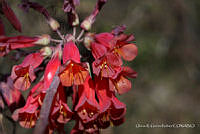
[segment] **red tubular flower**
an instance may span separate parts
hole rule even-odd
[[[95,37],[96,42],[98,42],[102,45],[108,48],[110,48],[110,44],[108,43],[115,37],[110,33],[99,33],[101,34],[96,34]]]
[[[111,100],[112,95],[111,92],[108,92],[109,88],[108,78],[103,78],[103,79],[99,77],[95,77],[96,89],[97,96],[99,101],[100,111],[100,113],[97,120],[98,120],[98,124],[99,128],[103,128],[104,129],[110,126],[110,121],[111,123],[110,118],[109,111],[112,103]]]
[[[97,59],[93,62],[93,72],[98,76],[105,77],[116,78],[116,77],[119,73],[120,71],[121,73],[121,68],[122,62],[120,58],[116,55],[112,53],[107,53],[106,55],[101,58]]]
[[[98,118],[98,122],[97,123],[99,128],[103,128],[104,129],[110,126],[111,124],[111,126],[115,125],[116,126],[120,125],[124,122],[124,118],[126,111],[126,105],[118,100],[116,97],[112,96],[111,100],[111,104],[109,108],[104,112],[100,114],[99,114]],[[104,103],[105,102],[101,103],[104,104]]]
[[[33,82],[35,79],[34,69],[38,67],[42,62],[43,60],[43,56],[39,53],[32,53],[34,54],[29,54],[23,61],[20,65],[17,65],[13,66],[12,72],[11,75],[12,80],[13,78],[14,83],[14,87],[17,89],[22,90],[27,90],[30,86],[32,81]]]
[[[13,82],[11,78],[9,76],[6,83],[4,82],[0,82],[0,91],[2,95],[2,96],[11,112],[15,112],[13,111],[18,108],[23,106],[25,103],[25,101],[21,93],[13,87]]]
[[[88,76],[85,81],[84,84],[85,85],[80,85],[78,88],[79,99],[78,103],[75,108],[75,112],[76,111],[78,115],[81,119],[83,123],[87,123],[88,122],[96,119],[98,115],[99,111],[99,105],[95,97],[95,89],[94,84],[90,76]]]
[[[26,90],[30,87],[31,83],[35,80],[36,76],[35,76],[33,67],[29,65],[30,66],[26,66],[24,67],[20,65],[17,65],[13,66],[11,77],[14,81],[14,87],[19,90]]]
[[[60,66],[61,62],[60,64],[59,53],[60,52],[56,52],[52,58],[48,63],[45,70],[44,75],[44,88],[47,89],[48,89],[51,84],[55,74],[57,70]]]
[[[96,90],[99,102],[100,108],[100,113],[98,117],[98,127],[101,128],[106,128],[110,125],[120,125],[122,122],[123,124],[125,114],[126,112],[126,105],[118,100],[113,93],[109,89],[109,79],[107,78],[101,79],[96,77]]]
[[[63,63],[66,64],[67,64],[65,68],[59,75],[61,82],[63,86],[67,86],[78,85],[83,84],[85,80],[88,75],[88,71],[82,66],[81,67],[80,60],[80,56],[79,51],[75,44],[71,41],[67,43],[66,43],[64,47],[63,54]]]
[[[132,78],[136,78],[137,76],[137,72],[136,72],[130,68],[128,67],[123,67],[122,70],[117,77],[118,78],[112,79],[111,78],[109,82],[110,84],[110,89],[111,91],[115,91],[119,93],[119,94],[123,94],[127,92],[131,89],[132,85],[130,81],[126,78],[128,77]]]
[[[37,44],[43,45],[47,45],[50,41],[50,36],[48,35],[44,35],[36,37],[19,36],[11,37],[1,36],[0,39],[0,57],[5,55],[6,54],[10,51],[15,49],[22,48],[32,47],[36,45]]]
[[[82,123],[80,119],[78,119],[77,118],[76,123],[73,129],[72,129],[70,134],[99,134],[100,133],[99,130],[98,125],[97,127],[96,121],[94,121],[87,123],[86,124]]]
[[[95,59],[99,58],[103,56],[107,53],[108,50],[109,52],[110,46],[109,42],[113,39],[114,36],[112,34],[108,33],[100,33],[102,34],[97,34],[93,36],[94,40],[95,41],[91,42],[91,47],[92,53]]]
[[[79,51],[74,42],[73,41],[69,41],[71,42],[67,42],[64,46],[63,53],[63,63],[65,64],[67,61],[72,60],[77,63],[80,63],[80,56]]]
[[[133,43],[128,43],[133,40],[134,40],[134,36],[133,35],[129,35],[121,34],[120,35],[115,37],[110,44],[114,46],[113,47],[115,53],[120,55],[122,56],[124,60],[130,61],[134,59],[137,55],[138,51],[137,46]]]
[[[44,75],[44,79],[41,81],[31,90],[27,100],[26,104],[23,108],[16,110],[14,114],[13,115],[13,119],[15,120],[19,120],[21,126],[26,128],[30,128],[34,127],[36,122],[39,117],[39,115],[44,98],[46,94],[46,91],[49,87],[50,86],[54,76],[60,65],[59,54],[57,50],[47,65]],[[50,130],[54,130],[56,128],[60,128],[58,129],[64,128],[64,125],[54,121],[55,120],[51,120],[53,117],[50,117],[50,121],[48,127],[47,131],[50,132]],[[57,100],[59,101],[53,104],[52,105],[52,106],[56,105],[55,108],[53,107],[54,111],[51,112],[53,116],[55,117],[57,107],[59,111],[59,106],[64,105],[65,105],[64,109],[68,108],[66,106],[62,100]],[[55,96],[57,97],[54,99],[61,98],[62,98],[59,91],[59,96]],[[59,116],[57,117],[56,115],[57,119]]]
[[[50,41],[50,36],[48,35],[44,35],[40,36],[34,37],[18,36],[14,37],[9,37],[9,40],[6,42],[10,44],[11,51],[12,50],[20,48],[23,48],[32,47],[36,45],[37,44],[43,45],[47,45]]]
[[[64,124],[71,120],[73,112],[72,114],[72,112],[68,106],[66,101],[67,99],[65,95],[64,89],[62,85],[63,84],[60,84],[57,90],[57,92],[54,98],[54,102],[53,103],[52,108],[51,112],[52,111],[50,116],[50,120],[53,119],[60,123]]]
[[[114,94],[113,94],[111,99],[112,103],[110,111],[110,116],[111,120],[115,121],[120,120],[125,116],[126,110],[126,105],[118,100],[115,96]]]
[[[61,83],[60,84],[58,88],[51,107],[51,111],[49,117],[49,121],[48,128],[46,133],[51,133],[55,130],[56,130],[61,133],[64,133],[64,124],[71,120],[73,114],[71,110],[69,108],[66,101],[67,99],[65,95],[64,89]]]
[[[126,105],[121,102],[117,99],[113,93],[114,92],[109,91],[109,83],[108,78],[105,78],[101,79],[96,77],[95,80],[95,84],[96,84],[95,88],[97,93],[97,96],[99,104],[99,110],[96,119],[91,120],[87,120],[88,117],[87,116],[88,112],[83,111],[83,112],[85,116],[80,115],[80,113],[78,113],[79,118],[78,116],[76,119],[76,124],[71,132],[71,134],[80,134],[84,133],[91,134],[97,133],[98,134],[100,129],[104,129],[112,125],[118,126],[124,122],[124,118],[126,111]],[[80,99],[79,102],[80,103],[84,103],[84,100]],[[90,107],[86,108],[89,109],[89,108]],[[85,120],[85,121],[83,120],[84,118]]]
[[[44,87],[43,85],[43,81],[40,81],[38,84],[33,87],[29,94],[28,98],[27,98],[25,106],[19,109],[18,109],[13,113],[12,118],[16,121],[18,120],[21,126],[27,128],[32,128],[34,127],[39,116],[40,109],[42,101],[44,98],[44,94],[41,93]]]

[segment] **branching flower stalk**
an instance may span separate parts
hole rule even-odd
[[[18,59],[22,54],[26,56],[21,63],[12,67],[11,73],[4,82],[0,82],[1,95],[0,102],[3,98],[12,114],[12,119],[20,124],[23,128],[34,128],[34,134],[42,134],[47,133],[52,134],[55,130],[59,133],[64,133],[64,125],[74,120],[76,123],[70,134],[85,133],[100,133],[100,129],[104,129],[112,125],[116,126],[120,125],[125,121],[126,105],[119,100],[116,95],[126,93],[131,89],[132,85],[128,78],[137,78],[137,73],[129,67],[123,65],[123,60],[130,61],[134,60],[138,52],[136,44],[134,44],[135,39],[132,34],[126,35],[124,32],[126,28],[124,25],[117,27],[110,32],[100,33],[98,34],[89,32],[103,6],[106,4],[107,0],[97,0],[96,4],[92,13],[79,24],[79,17],[76,11],[76,7],[81,4],[79,0],[64,0],[63,7],[63,11],[68,15],[68,24],[72,29],[72,33],[60,33],[60,23],[54,19],[43,6],[38,3],[27,0],[23,0],[19,6],[24,12],[29,12],[30,8],[38,12],[45,17],[47,23],[54,32],[57,33],[60,39],[55,39],[46,34],[34,37],[20,36],[9,37],[5,35],[3,22],[0,19],[0,57],[7,56],[10,51],[18,51],[15,58]],[[5,0],[1,0],[0,7],[4,16],[7,18],[16,30],[21,31],[21,24],[14,13]],[[36,46],[41,48],[29,53],[20,50],[23,48],[31,48]],[[26,100],[25,101],[20,91],[25,91],[30,90]],[[67,103],[67,99],[72,99],[73,106],[69,107]],[[41,72],[45,72],[40,79],[35,76]],[[4,110],[4,104],[0,103],[0,107]],[[76,45],[84,47],[84,51]],[[80,33],[77,33],[77,29],[81,29]],[[39,82],[35,83],[38,78]],[[33,88],[29,88],[33,85]]]

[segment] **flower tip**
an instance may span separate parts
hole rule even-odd
[[[72,21],[72,26],[78,26],[79,24],[79,18],[77,14],[73,14],[75,15],[75,18],[73,22]]]
[[[39,36],[39,39],[34,43],[37,44],[44,45],[48,45],[50,42],[50,37],[51,39],[50,35],[45,34],[41,36]]]
[[[89,31],[91,28],[92,23],[92,19],[89,17],[83,21],[81,25],[81,29],[82,28],[87,31]]]
[[[40,54],[41,52],[42,56],[47,57],[51,55],[52,53],[52,49],[49,47],[45,47],[41,49],[40,50]]]
[[[91,50],[91,43],[94,42],[94,37],[93,39],[94,34],[92,33],[88,33],[84,38],[84,42],[83,42],[85,47],[89,50]]]
[[[56,31],[60,26],[60,25],[55,19],[51,18],[50,18],[48,22],[53,31]]]

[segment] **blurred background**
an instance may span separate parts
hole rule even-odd
[[[92,31],[97,33],[104,32],[109,32],[115,27],[124,23],[127,27],[126,33],[129,34],[133,33],[136,38],[139,53],[135,60],[126,64],[130,66],[138,72],[138,78],[134,80],[132,89],[129,93],[119,96],[120,100],[127,105],[127,109],[126,122],[118,127],[111,127],[101,132],[104,134],[187,134],[198,134],[200,131],[200,112],[200,70],[200,13],[198,10],[200,7],[200,0],[113,0],[108,0],[92,28]],[[29,35],[31,36],[43,34],[48,34],[56,36],[50,29],[46,22],[44,17],[31,9],[29,13],[25,13],[17,7],[20,1],[12,0],[8,0],[11,6],[20,20],[22,24],[23,31],[21,35]],[[62,32],[71,30],[67,24],[67,17],[62,10],[63,1],[51,0],[31,0],[38,2],[46,7],[53,17],[59,21],[62,27]],[[157,125],[162,124],[182,124],[189,123],[196,124],[196,128],[136,128],[136,124],[149,124]],[[89,15],[95,4],[96,0],[80,0],[81,4],[77,9],[80,15],[80,20]],[[13,61],[10,61],[6,58],[0,58],[0,70],[1,74],[5,74],[11,71],[11,64],[17,64]],[[6,19],[2,19],[6,27],[6,33],[10,36],[20,35],[20,34],[13,29]],[[11,133],[11,123],[4,119],[3,121],[4,127],[8,134]],[[17,134],[22,134],[31,133],[32,130],[23,129],[17,124]],[[73,123],[66,124],[66,129],[69,133]]]

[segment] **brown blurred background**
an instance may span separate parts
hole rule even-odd
[[[197,11],[200,7],[200,0],[109,0],[98,17],[92,29],[95,33],[106,32],[110,32],[116,26],[124,24],[128,27],[126,33],[135,35],[139,52],[137,57],[132,63],[126,63],[138,72],[138,78],[133,81],[133,89],[128,93],[120,96],[120,100],[127,104],[127,109],[126,122],[118,127],[112,127],[101,132],[104,134],[187,134],[199,134],[200,130],[200,126],[197,125],[200,123],[200,50],[199,42],[200,28],[200,12]],[[38,35],[46,33],[55,36],[46,23],[44,17],[32,10],[27,14],[18,8],[19,1],[13,0],[8,0],[11,6],[22,23],[23,29],[22,35]],[[57,19],[61,24],[62,28],[62,32],[71,30],[67,24],[67,17],[62,10],[63,0],[33,0],[38,2],[46,7],[53,17]],[[148,124],[173,124],[196,123],[196,128],[136,128],[136,124]],[[82,21],[93,9],[96,0],[80,0],[81,4],[78,8],[80,15]],[[16,62],[11,62],[6,58],[0,58],[0,73],[6,73],[11,71],[11,66],[6,66],[10,64],[16,64]],[[3,19],[6,26],[7,35],[21,35],[13,30],[7,20]],[[8,120],[3,120],[4,127],[8,134],[11,133],[11,124]],[[22,134],[31,133],[31,130],[22,129],[18,124],[17,129],[17,134]],[[66,129],[69,133],[73,123],[66,124]]]

